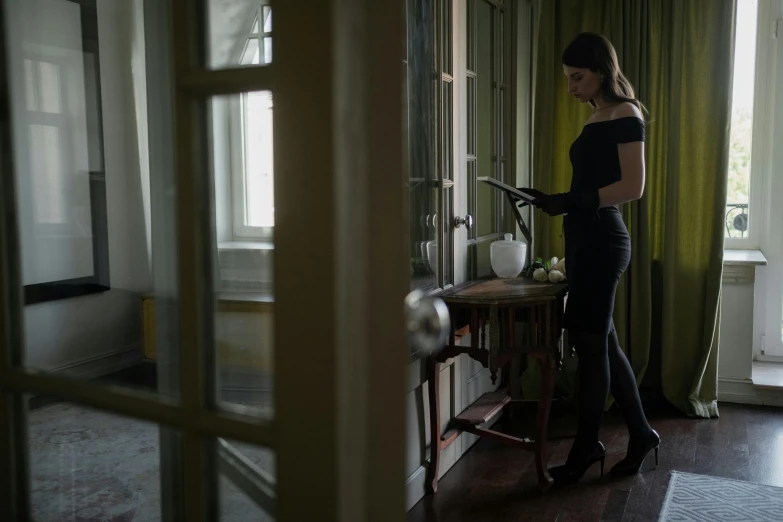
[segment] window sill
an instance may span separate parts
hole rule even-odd
[[[272,241],[264,240],[260,240],[256,241],[231,241],[218,243],[218,251],[234,251],[257,250],[274,250],[274,245]]]
[[[744,250],[724,249],[724,258],[723,262],[724,266],[730,265],[733,266],[765,266],[769,263],[763,253],[759,250]]]
[[[724,250],[723,270],[722,283],[743,284],[754,284],[757,266],[767,266],[767,259],[760,250]]]
[[[752,366],[752,379],[753,383],[757,388],[780,391],[783,390],[783,365],[780,363],[768,363],[754,362]]]
[[[271,291],[273,276],[273,263],[272,258],[274,250],[273,242],[267,241],[235,241],[218,243],[218,253],[220,276],[219,290],[226,292],[245,294],[265,294]]]
[[[222,291],[217,293],[217,298],[220,304],[256,304],[260,305],[265,304],[272,305],[274,302],[274,296],[270,289],[269,291]]]

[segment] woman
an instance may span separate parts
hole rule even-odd
[[[556,483],[564,484],[578,481],[591,465],[600,462],[602,476],[606,451],[599,439],[599,429],[610,390],[625,418],[629,432],[629,442],[626,457],[611,469],[613,473],[630,474],[638,472],[647,455],[654,449],[657,461],[660,438],[646,420],[630,363],[620,347],[612,318],[616,287],[630,260],[630,238],[618,208],[619,204],[639,199],[643,193],[645,177],[644,152],[645,124],[641,111],[644,107],[636,98],[632,87],[622,73],[612,44],[603,35],[584,33],[576,37],[563,53],[562,61],[570,92],[579,102],[592,104],[594,111],[569,151],[573,172],[569,193],[545,194],[534,189],[521,189],[535,198],[533,204],[551,216],[564,215],[566,266],[569,290],[566,319],[570,343],[575,346],[579,360],[578,417],[577,435],[565,464],[549,470]]]

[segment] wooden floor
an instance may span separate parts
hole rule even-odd
[[[783,487],[783,409],[727,404],[720,404],[720,419],[698,420],[685,418],[669,408],[647,413],[652,425],[661,435],[660,465],[655,469],[652,453],[640,474],[629,478],[600,477],[599,466],[595,465],[577,485],[541,493],[536,490],[535,466],[530,453],[520,451],[489,440],[481,440],[440,480],[438,493],[424,498],[409,513],[408,522],[424,522],[615,521],[656,521],[666,494],[670,471],[674,470],[737,479]],[[574,430],[572,405],[563,403],[555,406],[550,427],[550,466],[565,461]],[[618,414],[610,412],[604,423],[602,438],[608,449],[607,470],[624,455],[627,439],[626,429]],[[531,412],[522,411],[501,420],[502,431],[529,437],[530,429],[525,427]]]

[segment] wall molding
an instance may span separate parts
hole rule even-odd
[[[774,390],[764,389],[756,386],[751,379],[718,378],[718,402],[756,405],[776,407],[783,407],[783,390]]]
[[[143,362],[144,358],[143,347],[143,343],[135,343],[121,349],[81,360],[48,370],[53,373],[67,372],[71,376],[81,379],[94,379],[123,370]]]

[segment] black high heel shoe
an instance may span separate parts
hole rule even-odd
[[[629,449],[625,458],[620,461],[611,469],[611,473],[617,475],[630,475],[638,473],[643,463],[651,451],[655,449],[655,461],[657,466],[659,462],[658,456],[660,443],[660,438],[658,434],[655,430],[651,430],[651,432],[647,439],[634,448],[634,443],[629,444]]]
[[[549,472],[555,483],[559,485],[565,485],[574,483],[581,479],[589,467],[598,462],[601,464],[601,477],[603,478],[606,453],[606,447],[599,441],[593,451],[584,461],[577,465],[570,465],[566,464],[550,468]]]

